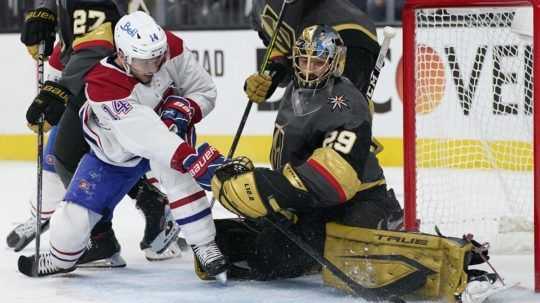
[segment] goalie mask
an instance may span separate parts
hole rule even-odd
[[[324,87],[331,77],[338,77],[342,75],[344,69],[346,48],[342,39],[336,31],[331,26],[325,25],[316,25],[305,28],[300,36],[296,41],[292,51],[293,59],[293,64],[296,84],[300,88],[316,89]]]

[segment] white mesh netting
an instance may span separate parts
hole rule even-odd
[[[417,209],[422,231],[432,232],[436,224],[444,234],[459,236],[464,233],[473,233],[479,241],[489,241],[497,252],[507,252],[532,250],[533,179],[532,166],[532,116],[532,43],[515,34],[511,27],[514,17],[515,8],[465,8],[416,10],[416,60],[415,64],[416,84],[416,157],[417,179]]]

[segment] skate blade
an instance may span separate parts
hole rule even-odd
[[[116,254],[112,256],[113,257],[92,261],[87,263],[81,264],[77,264],[76,267],[79,268],[121,268],[126,266],[126,264],[125,260],[121,257],[119,253]]]
[[[175,258],[179,258],[182,256],[180,248],[176,242],[174,242],[170,244],[170,245],[166,250],[161,253],[157,253],[155,252],[150,248],[144,249],[145,256],[148,261],[162,261],[171,259]]]
[[[220,273],[216,275],[215,274],[215,279],[222,285],[226,285],[227,283],[227,271]]]
[[[462,303],[481,303],[487,301],[491,297],[496,294],[506,291],[510,289],[519,287],[519,283],[517,283],[513,284],[499,285],[490,289],[489,289],[483,293],[470,296],[463,296],[462,299]]]
[[[19,238],[18,242],[14,243],[16,244],[12,246],[7,245],[12,248],[13,248],[15,252],[19,252],[23,250],[25,248],[35,239],[35,235],[34,235],[30,237],[19,237],[18,240]]]
[[[171,223],[173,224],[168,224],[166,228],[159,233],[151,243],[147,244],[143,244],[143,241],[141,241],[141,249],[144,250],[149,248],[157,254],[161,254],[167,250],[171,244],[177,240],[178,235],[180,231],[180,226],[175,223]]]

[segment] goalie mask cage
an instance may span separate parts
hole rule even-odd
[[[534,113],[535,100],[540,100],[539,88],[532,81],[540,77],[540,66],[535,68],[536,62],[540,62],[540,33],[540,0],[519,1],[505,0],[408,0],[403,13],[404,113],[405,224],[407,229],[433,232],[436,225],[443,234],[458,236],[468,233],[474,234],[477,241],[490,241],[492,251],[500,253],[527,252],[534,254],[535,291],[540,291],[540,201],[540,157],[539,153],[540,135],[539,120]],[[532,37],[515,33],[518,26],[530,26],[535,29]],[[535,17],[531,19],[516,17],[516,11],[532,11]]]

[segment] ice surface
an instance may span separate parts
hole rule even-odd
[[[316,275],[302,278],[271,282],[239,282],[229,281],[228,286],[222,286],[217,283],[200,281],[193,272],[192,255],[186,254],[181,258],[159,262],[147,262],[139,248],[139,242],[142,236],[144,223],[142,217],[129,199],[122,201],[115,212],[113,223],[117,236],[122,246],[122,253],[128,264],[126,268],[121,269],[99,270],[80,269],[70,274],[36,279],[27,277],[19,273],[16,265],[18,254],[7,248],[4,240],[15,224],[29,218],[28,202],[35,179],[35,163],[0,161],[0,192],[2,198],[0,216],[0,234],[2,238],[0,253],[0,303],[35,303],[39,302],[56,303],[88,302],[105,303],[136,303],[210,302],[267,302],[271,303],[286,302],[296,303],[309,302],[363,302],[359,299],[323,285],[320,276]],[[499,294],[488,302],[494,303],[511,302],[521,303],[540,302],[540,296],[531,291],[533,284],[533,263],[530,255],[492,256],[493,264],[509,283],[520,282],[521,287]],[[386,175],[390,185],[395,188],[399,199],[403,197],[401,169],[386,169]],[[217,205],[214,209],[214,214],[219,217],[230,216]],[[21,253],[28,255],[35,253],[32,243]],[[48,247],[48,237],[46,233],[42,238],[42,246]]]

